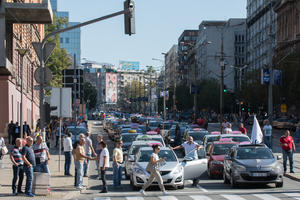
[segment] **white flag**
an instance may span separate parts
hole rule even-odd
[[[252,131],[251,138],[251,142],[254,144],[258,144],[262,143],[263,139],[263,135],[259,124],[257,119],[255,115],[254,118]]]

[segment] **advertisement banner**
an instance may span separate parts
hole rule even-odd
[[[122,70],[126,70],[126,71],[130,70],[134,70],[138,71],[140,67],[139,66],[139,62],[133,61],[120,61],[120,69]]]
[[[115,73],[106,73],[106,103],[109,104],[116,104],[117,102],[117,74]]]
[[[262,69],[261,72],[261,84],[269,84],[270,82],[270,73],[269,69]]]

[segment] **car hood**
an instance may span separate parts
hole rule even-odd
[[[251,168],[255,168],[259,166],[259,167],[264,168],[272,167],[276,162],[276,160],[274,159],[246,159],[244,160],[236,160],[237,163],[246,167]]]
[[[222,161],[223,162],[226,155],[211,155],[212,159],[218,161]]]
[[[164,166],[160,168],[160,171],[171,171],[176,168],[179,164],[178,162],[167,162]],[[145,170],[146,170],[146,168],[148,164],[148,162],[137,162],[136,165]]]

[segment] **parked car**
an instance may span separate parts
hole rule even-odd
[[[281,156],[275,157],[271,151],[266,145],[262,144],[250,144],[248,145],[240,145],[232,148],[228,155],[225,156],[224,165],[223,179],[225,184],[230,183],[232,187],[235,187],[242,183],[264,183],[262,184],[275,183],[276,187],[283,187],[283,171],[282,166],[277,160],[281,159]]]
[[[210,135],[206,135],[203,137],[203,141],[202,143],[206,151],[207,153],[208,151],[208,149],[210,145],[211,144],[215,141],[218,141],[220,139],[219,135],[215,135],[209,134]]]

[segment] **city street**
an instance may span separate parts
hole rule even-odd
[[[206,175],[202,177],[197,188],[191,186],[192,181],[185,181],[185,188],[181,190],[176,190],[168,188],[167,189],[169,196],[162,196],[158,188],[151,188],[147,192],[147,196],[143,197],[138,191],[133,191],[128,180],[122,180],[122,189],[114,189],[112,186],[112,168],[109,169],[108,178],[109,192],[106,194],[100,194],[102,182],[97,177],[97,172],[95,169],[95,163],[92,163],[90,167],[90,175],[88,188],[75,198],[79,199],[112,200],[120,200],[125,198],[129,200],[154,199],[169,200],[184,199],[182,200],[197,199],[205,200],[212,199],[220,199],[241,200],[246,199],[250,200],[259,199],[267,200],[288,199],[300,199],[299,182],[292,180],[288,178],[284,178],[284,184],[283,188],[275,188],[274,184],[264,185],[245,185],[235,189],[231,189],[230,185],[225,185],[221,179],[209,179]],[[91,130],[94,139],[96,134],[100,132],[104,135],[104,140],[108,141],[110,153],[112,153],[113,143],[107,139],[107,135],[100,126],[94,126],[93,122],[89,122]],[[281,131],[276,130],[274,141],[275,151],[279,150],[277,142]],[[209,130],[215,130],[219,126],[216,124],[209,124]],[[251,128],[248,128],[248,132],[251,132]]]

